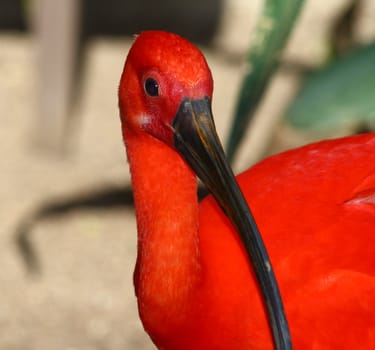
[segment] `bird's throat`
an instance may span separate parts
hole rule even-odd
[[[155,311],[156,315],[161,317],[160,322],[164,321],[163,317],[169,318],[164,310],[169,310],[173,318],[180,314],[189,297],[199,282],[200,275],[198,222],[197,180],[193,173],[175,151],[163,143],[147,135],[135,137],[125,135],[128,158],[130,166],[135,202],[138,232],[138,254],[134,280],[140,311],[142,317],[142,309],[147,309],[147,317]]]

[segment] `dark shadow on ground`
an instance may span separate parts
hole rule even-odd
[[[75,194],[63,199],[47,199],[38,205],[34,211],[20,220],[16,228],[14,238],[18,254],[23,262],[28,273],[33,274],[38,274],[42,272],[42,264],[39,257],[34,243],[32,237],[33,228],[43,220],[57,218],[73,212],[83,212],[92,211],[111,210],[119,208],[134,207],[133,195],[131,187],[118,187],[110,185],[86,194]],[[201,201],[207,194],[206,189],[199,187],[198,192],[198,196]]]

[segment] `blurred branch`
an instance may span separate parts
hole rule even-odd
[[[116,187],[110,186],[90,193],[74,195],[70,197],[62,199],[49,199],[39,205],[33,212],[21,219],[16,229],[14,240],[18,251],[29,273],[41,273],[41,262],[31,236],[34,227],[43,220],[63,216],[75,211],[104,210],[112,209],[115,207],[133,206],[133,197],[131,187]]]
[[[248,71],[244,76],[234,115],[234,117],[227,147],[227,155],[230,162],[234,160],[235,153],[255,112],[272,76],[278,66],[279,55],[287,40],[302,6],[304,0],[265,0],[263,11],[256,28],[255,37],[254,41],[250,49],[247,60],[248,64]]]
[[[29,273],[37,274],[41,272],[42,267],[38,253],[32,238],[33,228],[43,220],[54,218],[66,215],[72,212],[80,211],[103,210],[108,210],[119,207],[134,207],[133,195],[131,187],[117,187],[112,185],[86,194],[80,194],[61,199],[49,199],[39,205],[32,212],[21,219],[15,231],[15,237],[14,239],[17,250]],[[201,201],[207,194],[207,190],[203,187],[198,187],[198,197]]]

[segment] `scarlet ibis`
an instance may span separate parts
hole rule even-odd
[[[134,277],[139,313],[145,329],[159,349],[173,350],[272,349],[274,345],[281,349],[290,348],[287,325],[283,324],[283,304],[279,303],[277,285],[272,284],[273,276],[266,273],[274,271],[280,288],[294,349],[375,349],[375,133],[315,143],[268,158],[233,179],[216,135],[211,112],[211,103],[213,84],[210,71],[202,53],[188,41],[174,34],[150,30],[137,36],[128,54],[119,88],[119,104],[123,135],[130,167],[136,210],[138,237],[138,253]],[[198,204],[196,172],[213,194]],[[234,181],[237,181],[255,218],[257,226],[241,200],[241,194]],[[270,257],[261,248],[258,227]],[[247,240],[243,230],[251,231],[252,240]],[[253,250],[249,245],[260,247],[261,254]],[[264,286],[263,277],[269,280]]]

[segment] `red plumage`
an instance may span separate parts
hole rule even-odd
[[[129,54],[120,85],[119,100],[123,132],[132,176],[138,227],[138,259],[134,278],[140,315],[145,328],[158,348],[167,350],[200,349],[271,349],[273,345],[261,296],[242,243],[231,223],[210,195],[198,206],[196,191],[197,182],[192,171],[173,147],[173,118],[180,102],[185,97],[211,96],[212,84],[210,72],[201,53],[183,38],[165,32],[145,32],[137,38]],[[316,143],[266,159],[237,177],[242,190],[252,210],[268,250],[280,287],[295,349],[374,349],[375,343],[375,133]],[[143,81],[150,76],[157,79],[160,88],[158,96],[147,96]]]

